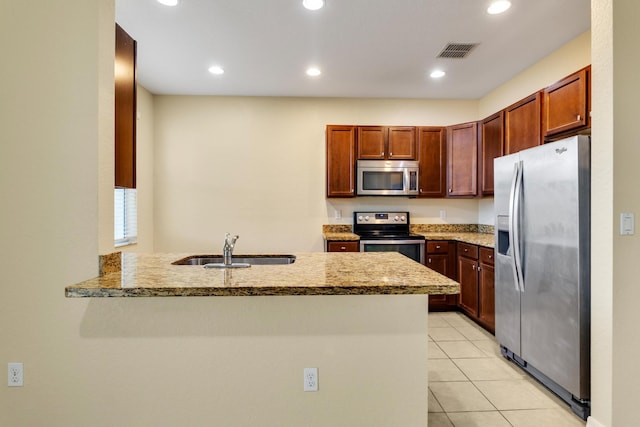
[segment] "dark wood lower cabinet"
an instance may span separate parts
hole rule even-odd
[[[489,248],[475,246],[464,243],[458,243],[458,271],[461,287],[459,302],[459,308],[473,320],[491,332],[495,333],[495,301],[494,280],[495,276],[494,261],[494,250]]]
[[[358,241],[326,241],[326,252],[357,252],[360,250]]]
[[[480,324],[493,333],[495,332],[495,278],[494,255],[494,250],[487,248],[480,248],[479,275],[479,294],[478,319]]]
[[[426,241],[426,255],[425,260],[427,266],[437,272],[454,280],[457,280],[456,252],[456,248],[455,243],[447,241]],[[429,295],[429,311],[446,311],[455,310],[457,306],[458,295]]]
[[[460,289],[459,305],[463,312],[472,317],[478,317],[478,264],[477,260],[458,255],[458,265]]]

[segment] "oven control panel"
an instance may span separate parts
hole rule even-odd
[[[409,224],[409,212],[354,212],[354,224],[377,224],[381,225],[386,224]]]

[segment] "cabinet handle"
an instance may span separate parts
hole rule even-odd
[[[440,245],[438,245],[437,244],[436,249],[440,249]]]
[[[339,249],[344,250],[346,250],[346,248],[347,247],[343,246]]]
[[[478,272],[481,271],[481,267],[479,265],[477,269]]]
[[[419,191],[421,192],[419,193],[423,193],[423,189],[421,187]]]
[[[476,269],[476,266],[474,265],[473,264],[472,268],[475,272]]]
[[[577,115],[577,121],[580,121],[581,119],[581,115]]]
[[[448,191],[449,191],[450,194],[452,191],[452,190],[450,187]]]

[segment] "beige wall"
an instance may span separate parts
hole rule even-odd
[[[225,231],[241,235],[236,251],[244,252],[323,251],[321,225],[332,222],[350,223],[353,210],[389,208],[410,210],[416,222],[439,222],[439,210],[445,208],[448,222],[476,223],[477,219],[477,200],[412,200],[405,198],[362,198],[346,200],[326,200],[325,195],[325,124],[449,125],[477,118],[477,101],[465,101],[229,97],[154,96],[155,120],[155,249],[160,252],[177,251],[220,251]],[[334,221],[336,208],[342,211],[343,221]]]
[[[637,281],[640,273],[636,256],[640,251],[640,241],[637,236],[619,236],[619,219],[620,212],[640,212],[637,184],[639,179],[638,162],[640,151],[638,143],[635,108],[640,92],[637,74],[640,63],[638,55],[630,55],[638,41],[638,20],[640,5],[635,1],[592,0],[594,89],[593,94],[593,161],[592,246],[592,366],[593,418],[594,426],[619,426],[636,425],[638,418],[635,408],[640,390],[640,371],[636,365],[640,355],[640,345],[637,339],[637,303],[640,293]]]
[[[587,31],[544,58],[480,99],[479,104],[479,118],[484,118],[540,90],[566,76],[590,64],[591,60],[591,32]]]

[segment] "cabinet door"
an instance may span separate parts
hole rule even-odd
[[[528,148],[540,145],[542,143],[541,132],[541,110],[542,96],[540,91],[505,109],[505,142],[504,147],[505,154],[512,154]]]
[[[327,197],[355,197],[355,127],[351,126],[342,126],[328,125],[326,129],[326,152]]]
[[[548,87],[544,91],[544,124],[545,136],[548,136],[588,126],[588,104],[587,100],[588,88],[588,72],[586,68],[571,75]]]
[[[494,284],[495,272],[494,265],[481,262],[479,265],[479,304],[478,306],[479,310],[478,315],[480,322],[484,324],[492,333],[495,332],[495,297]]]
[[[480,189],[479,190],[481,195],[494,195],[494,173],[493,162],[495,158],[503,155],[504,131],[504,112],[501,111],[483,120],[480,126],[480,152],[479,167],[480,171],[479,182]]]
[[[427,255],[426,264],[429,268],[443,275],[448,276],[449,271],[453,266],[448,266],[448,255],[444,254],[430,254],[432,255]]]
[[[477,193],[477,163],[478,159],[477,150],[477,122],[471,122],[447,128],[447,155],[448,159],[447,172],[448,196],[475,196]]]
[[[363,126],[357,128],[358,145],[358,159],[384,159],[386,154],[385,150],[386,142],[386,128],[381,126]]]
[[[398,160],[412,160],[416,158],[416,127],[396,127],[388,127],[388,158]]]
[[[327,241],[327,252],[359,252],[359,242],[353,241],[346,242],[344,241]]]
[[[478,317],[478,274],[477,270],[478,266],[478,261],[461,256],[458,256],[458,274],[460,285],[460,292],[459,303],[460,307],[470,315],[474,317]]]
[[[419,197],[445,197],[446,193],[446,164],[447,160],[446,151],[446,128],[442,127],[419,127],[417,131],[418,135],[417,144],[417,155],[419,163]]]
[[[116,23],[115,58],[119,72],[115,74],[114,84],[115,120],[115,133],[114,137],[115,151],[115,187],[136,188],[136,41],[127,34],[120,26]]]

